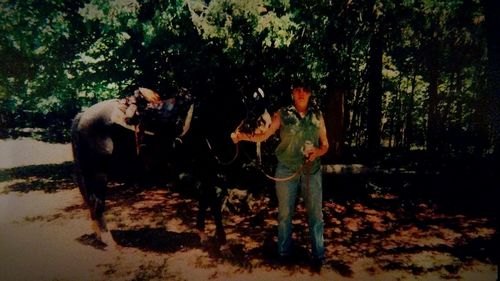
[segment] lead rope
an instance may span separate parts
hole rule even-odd
[[[262,170],[261,171],[266,177],[276,182],[285,182],[290,180],[294,178],[300,174],[300,171],[303,169],[299,169],[299,170],[295,172],[295,173],[288,177],[282,178],[273,177],[269,175]]]
[[[287,177],[281,178],[271,176],[265,172],[262,168],[259,168],[260,171],[268,178],[276,182],[285,182],[290,180],[298,176],[302,171],[306,165],[307,164],[302,164],[299,169],[291,175]]]
[[[237,158],[239,154],[239,144],[235,144],[235,154],[231,160],[227,162],[223,162],[216,154],[211,145],[208,139],[208,138],[205,137],[205,140],[208,146],[214,157],[220,165],[226,166],[232,164]]]
[[[135,125],[134,124],[135,141],[136,150],[136,154],[139,155],[140,153],[139,135],[139,124]]]
[[[310,178],[311,164],[313,162],[308,162],[307,159],[304,165],[306,166],[306,190],[309,195],[310,193]]]
[[[294,178],[300,175],[300,174],[307,164],[307,160],[304,160],[304,163],[291,175],[287,177],[282,178],[274,177],[270,175],[262,168],[263,166],[261,160],[258,160],[258,163],[256,167],[265,177],[276,182],[284,182],[289,181]],[[245,156],[251,160],[252,160],[252,156],[251,158],[246,152],[243,152]]]
[[[213,154],[214,157],[220,165],[226,166],[232,164],[237,158],[239,154],[239,145],[237,142],[235,145],[235,154],[231,160],[227,162],[223,162],[217,155],[211,145],[207,137],[205,137],[205,140],[210,150]],[[241,126],[242,126],[245,119],[243,120],[242,120],[236,129],[237,132]]]

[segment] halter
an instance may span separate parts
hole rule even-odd
[[[237,142],[235,145],[235,153],[231,160],[227,161],[223,161],[218,157],[209,140],[208,137],[205,137],[205,141],[209,149],[212,153],[218,164],[225,166],[232,164],[238,157],[239,155],[239,145]],[[250,119],[250,113],[252,112],[249,108],[248,104],[244,103],[243,104],[246,110],[246,115],[245,117],[240,123],[235,130],[239,130],[243,125],[245,121],[246,120]]]
[[[211,144],[207,137],[205,137],[205,141],[209,149],[212,153],[214,157],[220,165],[226,166],[232,164],[237,158],[239,154],[239,145],[237,142],[235,145],[235,153],[232,159],[231,160],[226,162],[221,160],[217,155]],[[242,120],[236,129],[237,131],[243,125],[245,120],[247,120],[249,115],[248,114],[249,111],[246,104],[245,106],[247,109],[247,111],[245,119]]]

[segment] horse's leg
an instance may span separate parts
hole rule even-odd
[[[197,228],[198,234],[200,238],[201,243],[205,243],[208,239],[208,238],[205,232],[205,225],[206,213],[208,206],[208,202],[207,198],[203,192],[200,192],[198,200],[198,206],[199,208],[197,218]]]
[[[107,175],[104,173],[98,173],[95,175],[94,196],[95,194],[94,206],[93,206],[95,213],[95,218],[101,231],[105,232],[108,231],[105,220],[104,215],[105,207],[105,203],[107,184]]]
[[[95,188],[96,186],[95,195],[96,195],[95,208],[96,219],[95,221],[101,233],[101,241],[108,245],[113,245],[111,246],[117,247],[118,246],[113,239],[111,234],[108,230],[106,220],[104,216],[105,208],[105,202],[107,191],[107,183],[108,181],[106,173],[100,173],[96,175],[96,183]]]
[[[89,208],[91,220],[92,220],[92,228],[95,234],[97,239],[101,240],[101,233],[107,231],[106,223],[104,217],[105,203],[105,199],[107,180],[106,174],[101,172],[94,172],[88,174],[84,176],[84,191],[82,194]]]
[[[216,186],[212,185],[209,187],[210,193],[211,194],[207,197],[209,201],[210,208],[213,215],[216,226],[216,231],[215,235],[218,243],[222,245],[226,244],[226,235],[223,224],[222,217],[222,198],[219,197],[217,193]]]

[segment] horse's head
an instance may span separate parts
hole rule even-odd
[[[190,128],[191,122],[193,117],[194,105],[194,98],[187,88],[180,88],[175,96],[175,106],[178,112],[175,125],[177,132],[177,137],[181,137],[185,135]]]
[[[271,123],[271,117],[267,110],[267,100],[264,91],[260,88],[252,93],[243,96],[243,102],[245,105],[247,111],[246,116],[242,121],[239,127],[239,131],[246,133],[261,133],[268,129]]]

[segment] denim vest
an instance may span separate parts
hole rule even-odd
[[[308,110],[307,115],[302,118],[293,105],[280,109],[279,113],[281,118],[280,135],[280,143],[277,147],[275,152],[279,162],[289,169],[295,171],[299,169],[304,164],[305,158],[304,153],[311,144],[315,147],[319,147],[319,138],[321,113],[314,113],[310,110]],[[319,158],[316,158],[313,162],[309,171],[311,173],[317,172],[321,166]]]

